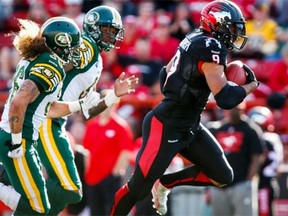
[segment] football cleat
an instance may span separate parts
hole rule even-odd
[[[168,196],[171,191],[167,188],[162,185],[158,179],[154,184],[153,187],[151,191],[153,198],[152,200],[154,204],[153,203],[153,208],[155,208],[157,213],[160,215],[165,215],[167,212],[167,206]]]

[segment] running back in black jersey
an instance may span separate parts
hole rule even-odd
[[[181,42],[177,51],[173,59],[173,63],[169,71],[167,71],[167,77],[164,83],[163,90],[164,96],[175,101],[182,104],[189,105],[192,107],[202,109],[206,104],[204,99],[208,98],[210,91],[205,78],[203,74],[200,70],[201,64],[204,62],[212,62],[223,65],[225,66],[227,53],[225,45],[221,42],[198,30],[195,32],[190,34]]]
[[[191,117],[195,124],[199,124],[199,116],[205,107],[211,92],[209,88],[204,75],[201,71],[201,66],[203,62],[213,62],[225,66],[227,62],[226,56],[227,52],[226,48],[223,42],[213,38],[201,30],[198,29],[182,40],[176,53],[172,60],[173,61],[172,65],[167,73],[166,80],[161,80],[161,83],[164,83],[162,87],[162,91],[165,97],[162,103],[165,103],[165,108],[163,105],[163,109],[156,108],[157,116],[161,119],[174,117],[191,121]],[[186,110],[188,106],[190,109]],[[162,107],[161,103],[159,107]]]

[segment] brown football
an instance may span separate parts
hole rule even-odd
[[[240,60],[236,60],[229,63],[228,64],[225,70],[225,74],[228,81],[231,81],[239,85],[242,85],[246,83],[246,73],[244,69],[243,68],[243,64]]]

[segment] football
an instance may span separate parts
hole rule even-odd
[[[229,63],[228,64],[225,70],[225,74],[228,81],[231,81],[239,85],[244,85],[246,82],[246,73],[244,69],[243,68],[243,64],[240,60],[236,60]]]

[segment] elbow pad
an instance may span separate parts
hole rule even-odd
[[[214,95],[216,96],[214,97],[218,106],[223,109],[230,109],[236,106],[242,102],[245,98],[246,97],[246,93],[245,89],[241,86],[232,86],[228,84],[226,84],[221,90],[218,94]]]
[[[166,80],[167,76],[166,67],[163,67],[160,71],[159,76],[160,84],[160,88],[162,92],[164,85],[164,84]]]

